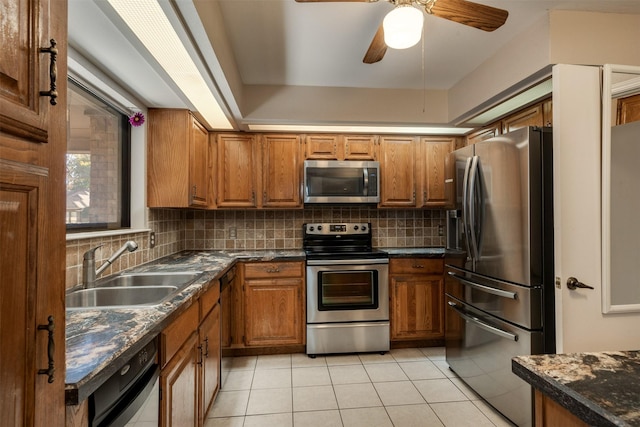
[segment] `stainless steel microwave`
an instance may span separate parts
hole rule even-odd
[[[304,203],[378,203],[380,199],[379,190],[380,186],[379,161],[364,161],[306,160],[304,164]]]

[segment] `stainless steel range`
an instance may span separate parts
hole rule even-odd
[[[388,256],[386,252],[372,248],[371,223],[310,223],[303,225],[303,245],[306,252],[307,302],[307,354],[312,357],[318,354],[364,352],[385,352],[389,350],[389,317]]]

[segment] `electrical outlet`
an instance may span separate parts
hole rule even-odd
[[[151,231],[149,235],[149,246],[150,248],[154,248],[156,244],[156,236],[155,232]]]
[[[439,226],[438,224],[438,236],[444,236],[444,227],[441,223]]]
[[[237,228],[235,227],[230,227],[229,230],[229,238],[233,240],[237,238]]]

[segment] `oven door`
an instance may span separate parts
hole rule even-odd
[[[388,259],[369,259],[365,260],[321,260],[307,261],[307,323],[353,322],[364,321],[377,321],[389,319],[388,287]]]

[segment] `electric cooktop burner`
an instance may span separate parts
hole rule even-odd
[[[388,254],[381,250],[372,248],[371,223],[309,223],[303,225],[303,247],[306,253],[308,259],[353,259],[360,258],[365,259],[388,258]]]

